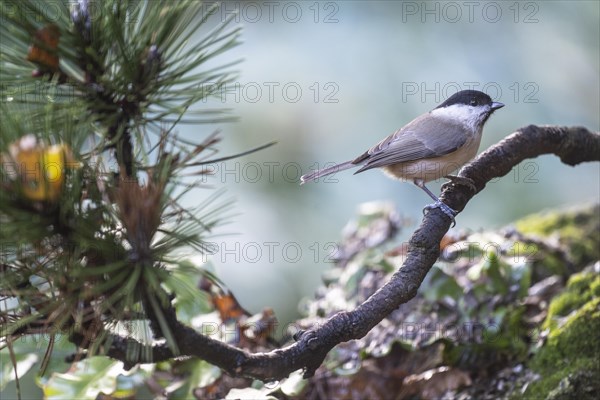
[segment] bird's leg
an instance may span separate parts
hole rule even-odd
[[[436,203],[425,206],[423,210],[424,213],[434,208],[440,208],[441,211],[450,218],[454,227],[455,223],[455,217],[458,213],[444,203],[434,194],[426,187],[424,181],[420,179],[414,179],[414,184],[420,188],[428,194]]]
[[[443,176],[450,181],[445,183],[441,186],[442,191],[443,189],[444,191],[446,187],[452,185],[460,185],[465,186],[472,190],[475,193],[477,190],[473,180],[469,178],[452,175]]]

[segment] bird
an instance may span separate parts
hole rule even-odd
[[[488,94],[475,90],[462,90],[454,94],[432,110],[417,117],[354,159],[301,176],[301,184],[351,168],[359,168],[355,174],[375,168],[381,168],[388,176],[405,181],[411,181],[436,202],[425,207],[423,212],[438,208],[454,222],[457,212],[443,202],[425,186],[425,183],[445,177],[455,183],[474,187],[472,180],[450,175],[475,157],[479,148],[484,125],[495,110],[504,107],[503,103],[493,101]]]

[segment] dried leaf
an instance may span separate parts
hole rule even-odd
[[[400,399],[408,399],[414,396],[425,399],[433,399],[440,398],[445,392],[452,391],[465,386],[470,386],[472,383],[471,379],[467,373],[458,369],[445,366],[429,370],[419,374],[411,375],[405,378],[403,382],[403,386],[397,398]]]
[[[42,69],[55,72],[58,71],[59,62],[59,58],[56,52],[61,34],[58,27],[53,24],[49,24],[35,31],[33,43],[28,50],[27,60],[36,64],[42,68]]]

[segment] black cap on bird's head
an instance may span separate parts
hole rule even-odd
[[[435,109],[443,108],[454,105],[466,105],[475,107],[479,106],[490,105],[490,112],[500,108],[504,106],[504,104],[497,102],[492,101],[491,97],[485,93],[480,91],[472,90],[464,90],[456,93],[447,99]]]

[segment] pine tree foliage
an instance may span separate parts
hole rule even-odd
[[[1,6],[1,101],[0,286],[0,347],[8,346],[23,335],[41,334],[79,337],[80,350],[87,355],[101,353],[120,324],[147,327],[131,333],[143,342],[153,341],[145,322],[149,311],[155,315],[172,350],[178,351],[165,323],[161,322],[160,305],[169,303],[189,287],[190,262],[182,262],[186,250],[206,252],[205,236],[228,216],[230,204],[213,191],[196,209],[182,208],[181,197],[200,186],[189,180],[204,173],[202,164],[214,160],[218,135],[209,132],[198,144],[176,137],[175,124],[226,121],[231,118],[226,110],[211,110],[197,104],[236,77],[229,64],[211,68],[212,59],[238,44],[239,30],[227,20],[208,24],[212,9],[198,1],[48,1],[26,0]],[[133,361],[140,348],[129,349]]]

